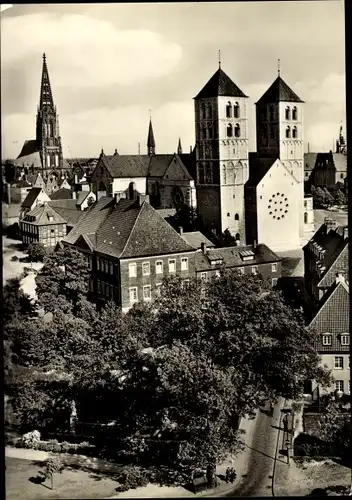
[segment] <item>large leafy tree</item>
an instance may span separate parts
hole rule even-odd
[[[35,315],[36,311],[34,303],[28,294],[25,293],[21,287],[21,277],[9,279],[3,288],[2,307],[2,315],[6,332],[6,325],[15,319],[22,318],[27,318]]]
[[[44,260],[44,265],[38,273],[36,277],[36,290],[39,302],[46,312],[52,312],[59,310],[68,312],[75,308],[81,299],[85,297],[88,291],[88,286],[90,273],[86,259],[83,254],[72,248],[65,246],[47,256]]]

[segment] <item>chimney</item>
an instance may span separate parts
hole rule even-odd
[[[73,190],[72,195],[72,199],[76,200],[77,199],[77,195],[76,191]]]
[[[332,230],[336,229],[337,225],[336,220],[335,220],[331,218],[327,217],[324,219],[324,223],[326,227],[326,231],[327,233],[331,230]]]
[[[340,282],[345,282],[345,278],[343,274],[340,272],[339,271],[336,275],[335,281],[337,285]]]
[[[181,225],[179,228],[179,233],[182,237],[183,233],[183,228]]]
[[[207,249],[206,244],[207,243],[203,242],[201,244],[201,249],[204,255],[205,254],[206,254]]]
[[[344,240],[348,239],[349,235],[348,230],[348,226],[345,226],[343,229],[343,236]]]

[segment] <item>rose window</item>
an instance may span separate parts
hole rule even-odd
[[[289,206],[288,199],[283,193],[276,193],[272,195],[272,196],[269,200],[268,209],[269,213],[273,218],[274,219],[279,220],[284,219],[288,211]]]

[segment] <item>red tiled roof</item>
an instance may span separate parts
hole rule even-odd
[[[276,103],[281,101],[296,102],[303,102],[292,90],[283,80],[279,75],[277,78],[269,88],[258,101],[257,103]]]
[[[205,98],[221,96],[238,97],[247,97],[228,76],[220,67],[214,74],[203,88],[198,94],[195,98]]]

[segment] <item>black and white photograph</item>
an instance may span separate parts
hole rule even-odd
[[[352,496],[350,327],[346,76],[346,2],[342,0],[279,1],[1,4],[1,153],[2,187],[4,467],[6,500],[312,496]]]

